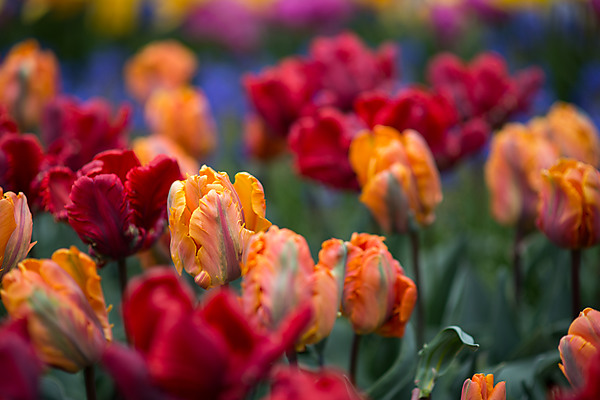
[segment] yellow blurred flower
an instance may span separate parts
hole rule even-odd
[[[442,201],[441,185],[439,174],[430,150],[422,136],[415,131],[409,130],[400,133],[393,128],[384,126],[376,126],[372,132],[364,131],[354,138],[350,147],[349,158],[362,189],[360,199],[370,210],[382,228],[387,232],[407,232],[415,224],[426,227],[435,220],[434,208]]]
[[[527,126],[520,124],[508,124],[492,138],[489,156],[485,166],[485,179],[490,193],[492,214],[495,220],[501,224],[508,225],[521,224],[525,229],[533,228],[537,214],[538,194],[541,184],[541,171],[551,166],[558,157],[558,150],[551,142],[541,135],[533,134]]]
[[[538,228],[554,243],[559,246],[572,249],[590,247],[600,242],[600,172],[592,166],[572,159],[560,159],[557,163],[542,173],[542,182],[539,197],[539,213],[537,221]]]
[[[5,274],[17,266],[20,261],[24,259],[35,243],[31,243],[32,227],[33,229],[32,216],[28,206],[26,196],[22,193],[16,194],[12,192],[4,193],[0,186],[0,282]]]
[[[30,337],[40,356],[45,363],[69,372],[75,372],[98,361],[107,342],[112,340],[112,332],[96,266],[89,257],[73,247],[68,250],[64,249],[56,251],[50,259],[27,259],[20,263],[17,269],[10,271],[2,280],[3,288],[0,293],[4,306],[12,318],[26,318]]]
[[[169,228],[171,235],[171,255],[176,268],[179,273],[184,269],[195,278],[195,282],[201,287],[206,288],[225,284],[240,277],[242,273],[240,263],[249,241],[254,233],[266,230],[271,224],[265,217],[266,207],[263,188],[260,182],[250,174],[243,172],[236,174],[235,183],[231,183],[227,174],[223,172],[217,172],[207,166],[203,166],[197,175],[189,176],[184,181],[176,181],[172,184],[168,199]]]
[[[52,52],[41,50],[37,41],[30,39],[14,45],[0,66],[0,105],[6,106],[10,114],[16,117],[21,126],[22,131],[34,128],[38,124],[45,105],[58,93],[60,84],[60,72],[57,60]]]
[[[177,144],[190,156],[195,159],[199,159],[205,157],[214,150],[217,140],[215,125],[206,99],[202,91],[189,87],[182,87],[174,90],[158,90],[153,93],[148,100],[145,107],[145,114],[147,123],[150,127],[153,134],[167,137]]]
[[[188,49],[175,40],[154,41],[145,46],[126,63],[124,70],[124,75],[126,87],[130,94],[139,101],[143,103],[156,89],[174,89],[188,84],[192,78],[198,66],[194,54]]]

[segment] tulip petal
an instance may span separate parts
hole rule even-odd
[[[264,196],[264,190],[261,183],[253,176],[245,172],[236,174],[233,186],[241,203],[241,207],[244,215],[245,228],[254,232],[264,231],[270,227],[271,223],[264,217],[266,212],[266,204]]]
[[[9,192],[4,195],[10,197],[14,207],[14,214],[13,218],[15,222],[16,226],[4,250],[4,258],[1,263],[2,271],[7,271],[15,267],[20,261],[24,259],[35,243],[30,243],[32,234],[33,225],[31,213],[28,206],[27,199],[23,193],[16,194]]]
[[[76,179],[76,175],[68,168],[59,166],[51,168],[45,172],[41,181],[40,188],[41,201],[44,208],[48,211],[58,220],[64,221],[68,219],[66,207],[70,200],[69,197],[73,183]]]
[[[43,159],[43,150],[36,136],[32,134],[19,135],[15,134],[5,134],[0,141],[0,153],[6,157],[4,161],[6,168],[0,175],[0,185],[6,190],[11,190],[15,192],[23,192],[30,201],[34,201],[33,191],[31,188],[31,184],[40,170],[40,166]]]
[[[132,169],[141,166],[140,161],[132,150],[108,150],[98,154],[94,157],[94,161],[98,161],[102,163],[100,169],[94,171],[94,176],[98,174],[115,174],[122,183],[126,182],[127,173]]]
[[[70,195],[71,203],[67,207],[69,223],[85,243],[89,244],[96,253],[116,259],[126,257],[136,251],[139,247],[139,240],[137,236],[137,228],[133,225],[131,212],[126,201],[125,190],[119,178],[113,174],[102,174],[91,178],[84,175],[75,181]]]
[[[142,228],[145,234],[144,241],[141,246],[148,249],[163,232],[166,221],[166,207],[169,190],[173,182],[181,178],[181,174],[176,160],[161,154],[148,165],[131,169],[127,174],[127,178],[125,182],[126,197],[132,211],[133,222],[138,228]]]

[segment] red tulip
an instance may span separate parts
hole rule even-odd
[[[294,155],[296,168],[301,174],[335,188],[358,190],[358,182],[348,159],[348,153],[352,139],[359,128],[358,122],[332,108],[323,108],[318,111],[316,115],[301,118],[293,125],[288,140],[289,146]]]
[[[271,393],[261,400],[315,399],[344,400],[359,400],[363,398],[352,385],[346,376],[337,371],[329,369],[322,369],[318,372],[314,372],[303,370],[296,368],[280,368],[275,373]]]
[[[346,32],[332,38],[320,37],[312,41],[309,55],[318,68],[322,91],[319,95],[319,102],[337,107],[343,110],[351,110],[355,100],[362,92],[376,89],[387,90],[391,87],[397,71],[396,59],[397,51],[396,47],[389,43],[381,46],[377,51],[373,51],[366,46],[359,37],[352,33]]]
[[[90,100],[86,102],[80,102],[73,98],[62,96],[54,99],[46,107],[43,114],[42,127],[43,138],[48,148],[48,153],[56,157],[56,164],[67,166],[75,172],[89,162],[100,152],[113,149],[124,149],[127,145],[127,135],[126,131],[129,120],[131,109],[126,105],[121,106],[113,118],[110,104],[104,100],[99,98]]]
[[[176,160],[165,156],[159,156],[146,166],[142,166],[132,151],[113,150],[101,153],[78,172],[79,177],[74,182],[69,195],[70,201],[66,207],[69,223],[85,243],[89,244],[94,255],[101,259],[117,259],[126,257],[151,246],[163,232],[167,219],[166,209],[167,197],[172,181],[182,178]]]
[[[9,113],[6,107],[0,105],[0,137],[6,133],[18,133],[18,127],[16,123]]]
[[[43,150],[36,136],[32,134],[27,134],[23,135],[12,133],[5,133],[0,139],[0,186],[6,191],[23,192],[32,206],[37,200],[37,191],[34,186],[34,181],[40,170],[44,157]]]
[[[0,326],[0,369],[2,372],[0,375],[0,391],[2,399],[29,400],[38,399],[39,382],[42,372],[42,364],[37,356],[33,347],[29,340],[29,335],[27,329],[27,323],[25,319],[7,321]]]
[[[152,384],[179,399],[196,399],[201,394],[202,399],[241,399],[261,379],[267,376],[272,364],[294,343],[311,318],[311,312],[306,308],[285,321],[281,328],[272,334],[263,333],[246,318],[236,297],[226,290],[214,292],[203,306],[192,310],[189,306],[189,293],[177,280],[175,273],[165,268],[140,277],[132,281],[125,294],[123,304],[125,323],[128,332],[133,333],[134,344],[142,351],[144,363],[139,363],[139,358],[129,357],[139,367],[146,365]],[[130,394],[132,385],[140,385],[140,391],[148,388],[142,384],[143,379],[132,379],[132,382],[123,382],[118,386],[127,385]],[[116,367],[123,367],[117,363]]]
[[[585,379],[582,386],[580,388],[576,388],[569,392],[565,391],[561,391],[555,398],[555,400],[595,400],[600,398],[600,352],[596,352],[589,361],[585,373]]]
[[[250,101],[255,110],[264,121],[268,129],[275,135],[284,137],[288,135],[290,127],[303,113],[306,107],[310,105],[313,96],[318,87],[318,79],[313,63],[296,58],[287,58],[276,66],[266,69],[258,75],[249,75],[244,78],[244,86]]]

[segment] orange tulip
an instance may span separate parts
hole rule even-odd
[[[231,183],[227,174],[223,172],[217,172],[207,166],[202,166],[198,175],[190,176],[185,180],[173,182],[168,197],[169,226],[171,235],[171,254],[175,267],[180,275],[183,269],[196,278],[195,282],[205,289],[227,283],[240,277],[242,273],[240,262],[250,239],[255,232],[266,230],[271,224],[265,217],[266,207],[263,188],[260,182],[250,174],[243,172],[236,174],[235,183]]]
[[[585,375],[591,360],[600,348],[600,312],[590,308],[586,308],[580,314],[572,323],[569,328],[568,334],[561,339],[558,347],[562,363],[558,365],[573,387],[580,388],[585,384]]]
[[[407,232],[414,223],[425,227],[435,220],[434,209],[442,201],[441,184],[438,171],[430,151],[424,139],[416,131],[406,130],[401,134],[393,128],[377,125],[372,132],[364,131],[352,141],[349,154],[350,162],[362,187],[360,199],[370,210],[380,225],[386,232]]]
[[[538,194],[541,184],[541,171],[551,166],[558,157],[558,150],[550,141],[543,137],[532,133],[526,126],[517,123],[507,125],[493,137],[489,157],[485,165],[485,180],[490,191],[492,215],[500,223],[506,225],[513,225],[518,223],[528,229],[533,227],[537,212]]]
[[[146,103],[145,112],[147,122],[154,134],[170,138],[174,142],[178,144],[188,155],[195,159],[206,157],[216,147],[216,131],[207,100],[201,91],[188,87],[169,90],[158,90],[154,92]]]
[[[547,115],[544,117],[534,119],[531,124],[532,128],[538,133],[544,135],[559,147],[562,156],[572,158],[582,162],[590,164],[596,167],[600,166],[600,144],[599,133],[595,126],[588,116],[572,104],[560,102],[556,102],[551,108]]]
[[[160,88],[173,89],[188,84],[197,69],[197,62],[192,52],[179,43],[173,40],[167,40],[153,42],[147,45],[128,61],[124,68],[125,81],[127,89],[138,101],[143,102],[151,95],[153,91]]]
[[[494,379],[493,374],[483,375],[485,374],[475,374],[472,378],[465,381],[462,389],[461,400],[506,400],[506,393],[505,382],[499,382],[494,387]]]
[[[383,336],[400,337],[404,336],[405,326],[411,315],[417,299],[417,288],[411,279],[406,276],[398,261],[394,259],[383,242],[384,238],[379,236],[362,233],[354,233],[348,245],[348,257],[342,297],[342,312],[351,322],[356,333],[361,334],[376,333]]]
[[[147,165],[157,156],[161,154],[167,155],[176,159],[178,163],[180,170],[183,175],[193,175],[200,167],[197,161],[192,157],[178,144],[168,137],[153,134],[147,137],[139,137],[133,140],[132,148],[142,165]]]
[[[22,129],[31,129],[37,125],[45,105],[58,93],[60,84],[59,66],[54,54],[49,51],[41,51],[37,40],[27,40],[14,46],[8,54],[0,66],[0,105],[5,105],[11,115],[16,116],[19,122],[23,124]]]
[[[554,165],[542,173],[543,180],[540,192],[539,213],[537,224],[538,228],[554,243],[559,246],[572,249],[590,247],[600,242],[600,173],[593,166],[570,159],[561,159]]]
[[[107,310],[102,292],[96,264],[85,254],[73,247],[69,250],[63,249],[55,252],[51,259],[27,259],[20,263],[18,267],[5,275],[2,281],[3,287],[0,294],[5,307],[12,318],[26,318],[29,332],[34,345],[43,361],[48,364],[69,372],[75,372],[98,361],[107,342],[112,340],[111,326],[108,322]]]
[[[27,203],[27,199],[23,193],[16,195],[12,192],[4,193],[0,186],[0,282],[4,275],[15,267],[20,261],[24,259],[35,243],[31,243],[32,227],[32,216]]]
[[[307,344],[316,343],[331,333],[339,309],[341,290],[341,274],[346,252],[345,244],[341,240],[331,239],[323,243],[319,256],[320,262],[315,266],[305,239],[292,231],[273,226],[266,232],[262,232],[254,236],[250,243],[244,259],[244,277],[242,283],[242,304],[246,314],[255,320],[257,324],[267,330],[276,330],[280,322],[303,304],[309,304],[312,309],[312,320],[297,344],[297,348],[302,349]]]

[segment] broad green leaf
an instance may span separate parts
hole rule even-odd
[[[432,341],[424,345],[419,352],[419,361],[415,378],[415,383],[420,391],[420,395],[423,397],[429,396],[434,387],[435,381],[439,376],[443,375],[447,368],[463,349],[467,348],[474,351],[480,346],[475,343],[472,337],[466,333],[458,326],[449,326],[440,331]]]

